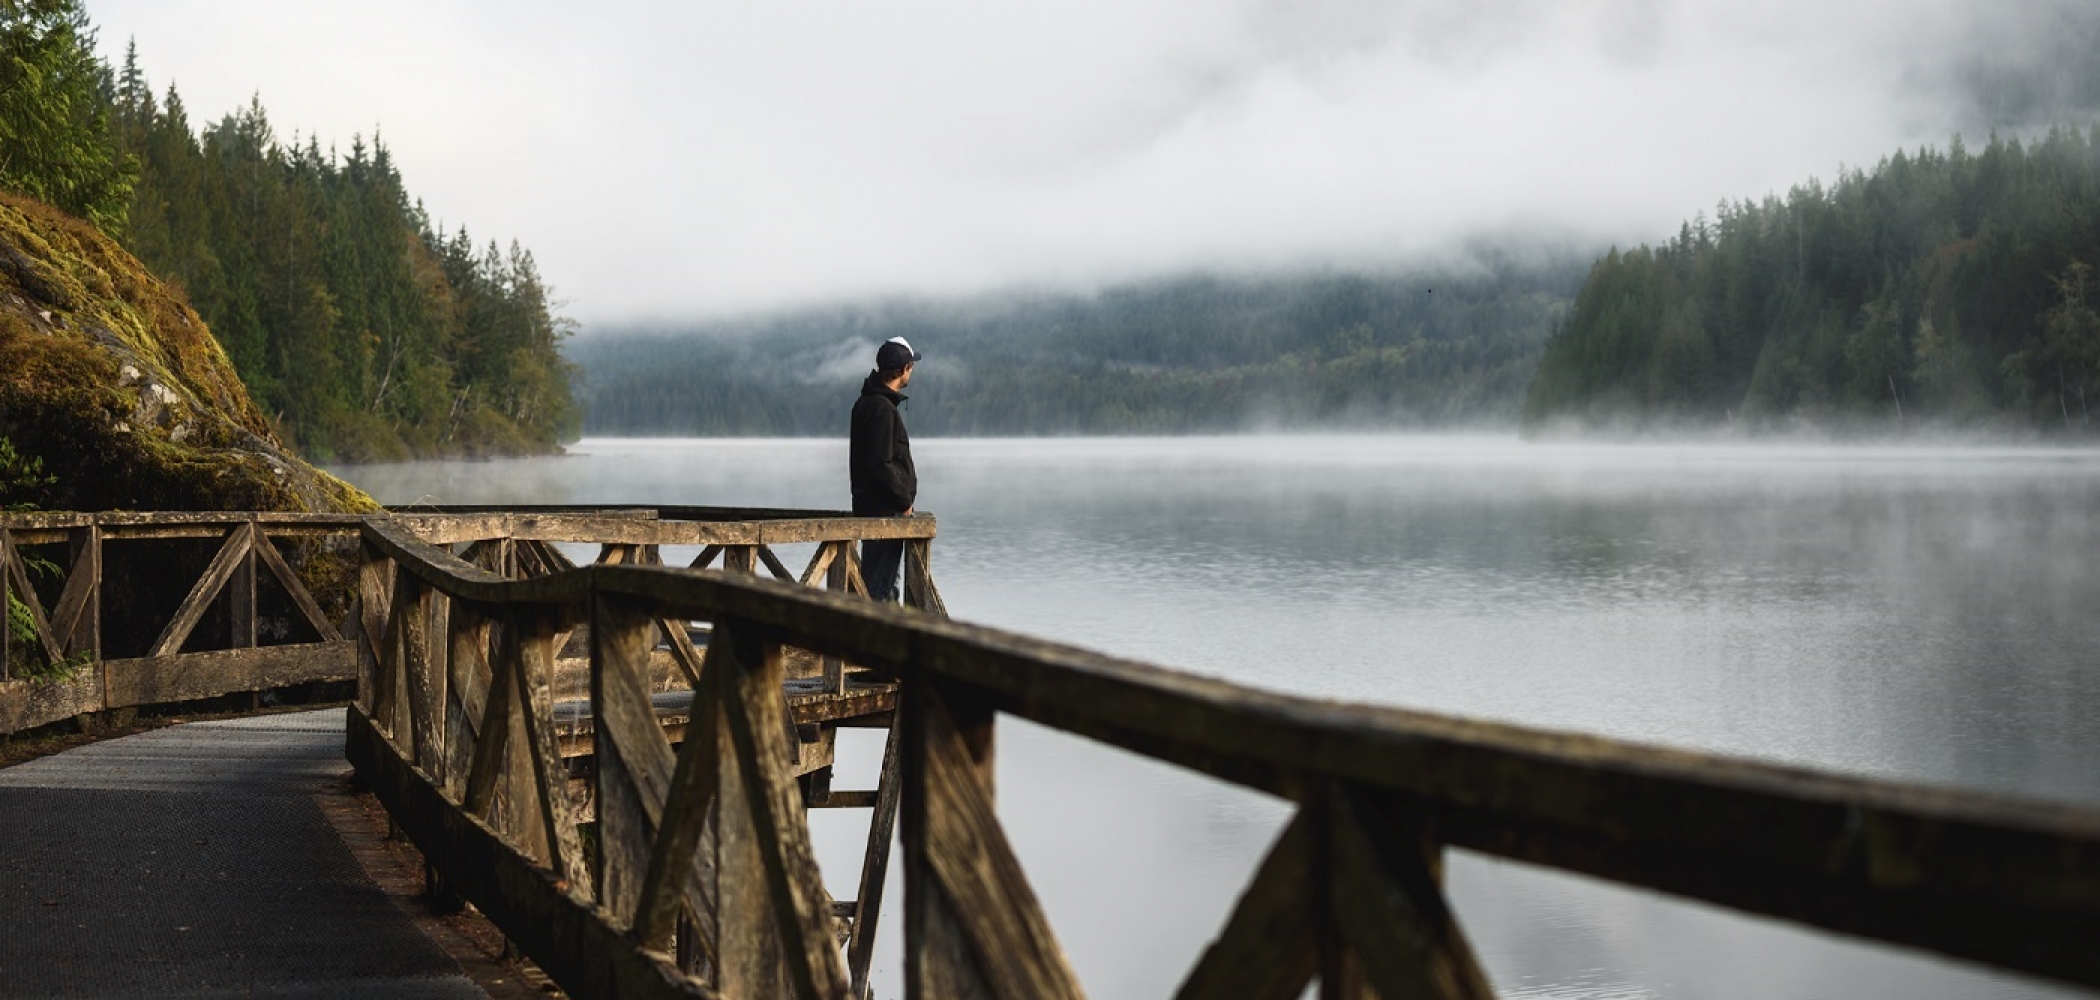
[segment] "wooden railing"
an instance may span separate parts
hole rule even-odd
[[[697,573],[611,561],[520,582],[475,566],[392,521],[363,526],[369,566],[395,566],[389,615],[365,620],[374,635],[371,685],[349,720],[349,757],[452,889],[474,902],[574,997],[865,997],[866,957],[888,855],[871,850],[852,906],[831,902],[812,857],[804,812],[826,794],[794,776],[795,726],[781,695],[796,648],[894,678],[901,692],[885,770],[901,777],[874,807],[903,815],[906,996],[1021,999],[1083,995],[993,809],[993,720],[1004,712],[1293,800],[1298,809],[1179,990],[1181,998],[1294,998],[1316,979],[1326,997],[1487,997],[1493,995],[1441,888],[1441,852],[1450,845],[2084,986],[2100,984],[2100,811],[1819,773],[1560,733],[1277,695],[798,585],[745,573]],[[595,721],[594,823],[587,828],[557,742],[552,690],[562,635],[587,627],[589,710]],[[691,668],[691,720],[674,748],[653,709],[651,677],[664,656]],[[909,590],[934,607],[925,540],[913,541]],[[711,623],[704,655],[680,650],[686,621]],[[713,545],[760,545],[777,526]]]
[[[0,626],[0,736],[77,717],[314,683],[355,679],[354,648],[313,597],[311,581],[293,568],[297,562],[309,577],[324,559],[287,558],[279,543],[345,549],[339,564],[349,567],[361,518],[347,515],[212,513],[0,514],[0,608],[23,621],[25,634]],[[158,597],[181,592],[184,580],[193,580],[178,605],[157,604]]]
[[[17,622],[0,619],[0,737],[75,719],[87,724],[110,713],[357,679],[361,621],[348,617],[347,600],[324,609],[329,594],[348,591],[359,571],[361,515],[222,512],[122,512],[118,513],[0,513],[0,612]],[[931,519],[904,523],[852,518],[843,512],[705,507],[425,507],[382,514],[436,545],[476,544],[476,558],[502,574],[526,577],[574,569],[560,543],[596,546],[599,560],[654,561],[660,546],[705,545],[693,566],[715,564],[788,576],[774,545],[852,537],[928,537]],[[820,545],[812,585],[865,593],[851,549],[835,539]],[[826,690],[840,690],[839,661],[829,660]],[[580,691],[581,671],[567,672]]]
[[[737,979],[759,965],[781,971],[776,937],[751,921],[768,919],[766,870],[813,872],[803,828],[807,808],[858,808],[870,811],[862,884],[854,900],[834,901],[816,884],[803,909],[831,944],[836,972],[865,994],[898,807],[896,687],[845,656],[770,645],[763,661],[748,660],[748,636],[728,622],[596,604],[575,583],[611,566],[658,570],[668,547],[698,548],[686,572],[722,566],[708,577],[769,575],[782,585],[868,606],[856,544],[873,538],[903,541],[905,605],[921,613],[943,613],[929,567],[933,518],[851,518],[803,512],[680,508],[656,520],[585,512],[403,514],[365,525],[358,622],[363,681],[350,725],[349,756],[425,854],[446,889],[473,901],[544,966],[585,994],[622,995],[632,977]],[[830,778],[839,726],[890,729],[876,788],[833,791]],[[632,932],[664,953],[655,959],[607,957],[607,937]],[[645,885],[656,885],[641,925],[596,918],[584,900],[601,899],[631,919]],[[741,801],[745,787],[773,794],[762,816],[712,805]],[[775,547],[800,542],[814,548],[800,573],[788,569]],[[592,565],[579,570],[554,545],[587,543],[599,549]],[[649,859],[685,858],[683,868],[653,874]],[[725,714],[761,728],[728,735]],[[730,697],[717,688],[733,680],[751,687]],[[801,851],[786,861],[765,852]]]

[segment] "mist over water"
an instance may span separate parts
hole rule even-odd
[[[921,507],[941,517],[934,572],[954,615],[1294,693],[1390,704],[2001,793],[2100,803],[2100,671],[2100,570],[2094,567],[2100,452],[2044,449],[1526,444],[1498,437],[920,440]],[[1001,721],[1000,811],[1068,952],[1096,998],[1166,996],[1219,925],[1287,815],[1283,804],[1015,720]],[[1449,876],[1457,907],[1499,990],[1520,997],[2032,997],[2076,994],[1473,856],[1456,855]],[[584,441],[569,458],[340,469],[388,503],[684,503],[843,508],[844,441]],[[817,832],[834,889],[851,893],[852,838],[825,816]]]

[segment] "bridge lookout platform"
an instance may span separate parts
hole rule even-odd
[[[116,957],[67,937],[42,900],[84,866],[137,870],[186,835],[180,826],[130,839],[120,855],[87,849],[166,780],[293,788],[344,759],[428,862],[433,892],[473,904],[572,997],[866,997],[894,842],[901,848],[904,991],[909,998],[1075,998],[1085,995],[999,821],[993,778],[995,720],[1009,714],[1285,798],[1297,811],[1178,990],[1180,998],[1293,998],[1317,980],[1322,997],[1488,998],[1494,993],[1442,891],[1442,853],[1468,849],[2094,989],[2100,977],[2100,810],[1842,776],[1449,717],[1288,697],[948,620],[931,572],[932,519],[864,519],[801,510],[426,510],[360,518],[253,515],[10,515],[0,518],[0,584],[26,624],[0,651],[0,733],[180,702],[291,688],[350,700],[333,718],[278,716],[157,732],[0,773],[0,856],[32,891],[0,890],[36,955],[0,944],[0,977],[28,961],[85,969]],[[869,833],[851,899],[829,893],[809,845],[808,812],[825,807],[861,810]],[[464,985],[411,943],[389,951],[397,965],[327,973],[326,982],[450,990]],[[906,541],[904,607],[866,601],[853,544],[869,537]],[[96,775],[156,739],[183,761],[185,741],[235,745],[240,766],[143,763],[104,790]],[[841,727],[885,731],[874,788],[832,788]],[[266,893],[311,897],[305,916],[363,913],[355,887],[256,879]],[[189,976],[199,995],[265,980],[266,965]],[[224,920],[171,945],[186,962],[240,934]],[[191,899],[232,900],[232,877],[184,881]],[[123,935],[122,898],[74,929]],[[80,826],[37,824],[82,789],[116,797],[71,799]],[[328,932],[286,917],[284,952]],[[169,573],[190,581],[181,600],[153,601]],[[331,848],[284,833],[324,871]]]

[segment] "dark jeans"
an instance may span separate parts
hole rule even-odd
[[[860,571],[871,598],[879,602],[894,602],[898,600],[898,582],[905,544],[903,539],[864,540],[861,544],[861,562]]]

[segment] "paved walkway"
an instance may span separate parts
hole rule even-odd
[[[342,709],[178,726],[95,744],[0,771],[0,997],[214,997],[479,998],[486,996],[367,877],[315,802],[322,785],[344,772]]]

